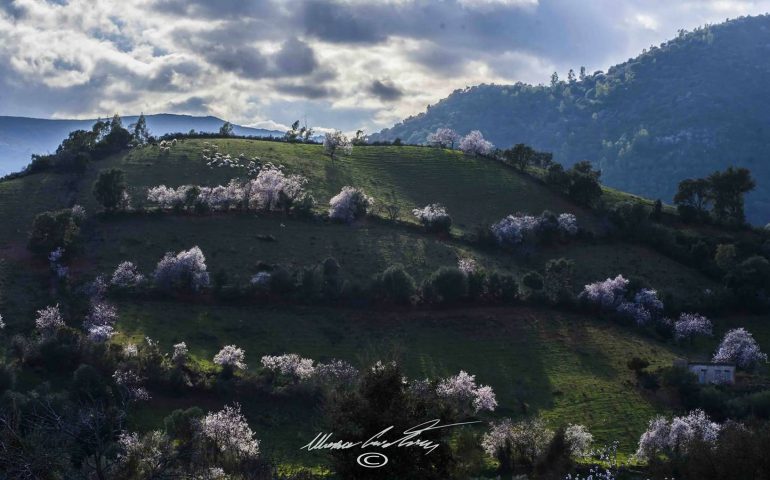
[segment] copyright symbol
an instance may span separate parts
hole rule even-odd
[[[360,455],[357,459],[357,463],[363,467],[368,468],[380,468],[388,463],[388,457],[382,453],[374,452],[368,452]]]

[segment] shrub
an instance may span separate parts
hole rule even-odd
[[[388,268],[378,276],[376,283],[379,288],[387,300],[397,303],[409,303],[416,290],[416,285],[414,280],[410,274],[406,271],[402,265],[397,264]]]
[[[519,297],[519,287],[515,277],[510,274],[498,272],[493,272],[488,275],[488,283],[487,287],[489,295],[492,300],[504,302],[513,302]],[[471,277],[469,275],[469,283]]]
[[[574,262],[563,258],[558,259],[553,259],[548,261],[545,266],[544,287],[545,293],[548,299],[552,302],[562,302],[571,300],[573,296],[573,288],[572,283],[574,272]]]
[[[539,273],[535,271],[530,271],[525,274],[522,279],[523,285],[532,291],[541,291],[544,287],[544,281],[543,276]]]
[[[73,214],[71,208],[57,211],[44,212],[36,216],[33,222],[28,244],[28,248],[34,253],[38,255],[47,255],[58,248],[62,248],[68,251],[75,250],[79,238],[80,230],[79,222]]]
[[[366,216],[370,207],[373,203],[373,199],[365,194],[362,190],[349,186],[345,186],[339,193],[330,200],[329,215],[331,219],[342,221],[349,223],[361,217]]]
[[[468,286],[466,277],[458,268],[452,267],[441,267],[430,275],[423,283],[422,288],[423,295],[428,301],[440,303],[453,303],[459,301],[467,295]]]
[[[439,232],[449,232],[452,222],[452,218],[441,204],[436,203],[428,205],[421,209],[414,209],[412,212],[420,221],[428,231]]]

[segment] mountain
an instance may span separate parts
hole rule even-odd
[[[422,113],[370,137],[371,141],[400,139],[410,143],[424,143],[429,133],[440,127],[453,128],[463,135],[476,128],[501,149],[517,143],[527,143],[538,149],[552,151],[556,160],[567,165],[588,159],[601,169],[604,184],[670,202],[680,179],[705,175],[731,165],[750,168],[757,182],[757,189],[747,197],[747,213],[750,221],[763,224],[770,220],[770,161],[767,148],[770,141],[770,97],[767,93],[767,80],[770,76],[770,15],[755,17],[746,17],[681,33],[677,38],[647,49],[640,55],[608,70],[548,85],[481,85],[456,91]]]
[[[96,119],[77,120],[57,119],[43,119],[20,117],[0,116],[0,176],[19,170],[29,163],[31,154],[41,154],[53,152],[64,138],[73,130],[82,129],[90,129]],[[200,117],[185,115],[163,114],[145,116],[149,130],[154,135],[179,132],[187,132],[193,129],[199,132],[217,132],[225,121],[213,116]],[[253,128],[234,125],[235,135],[254,136],[282,136],[284,132]],[[137,116],[123,117],[124,125],[128,126],[137,120]]]

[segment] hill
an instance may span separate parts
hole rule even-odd
[[[80,129],[90,130],[96,120],[92,119],[79,120],[57,119],[44,119],[21,117],[0,116],[0,176],[20,170],[29,163],[32,154],[42,154],[54,152],[61,141],[72,131]],[[169,133],[187,132],[194,130],[201,132],[217,132],[225,121],[212,116],[200,117],[170,114],[146,115],[148,130],[154,135],[160,136]],[[234,125],[234,134],[244,136],[282,136],[284,132],[253,128]],[[123,118],[126,126],[136,122],[138,116],[128,116]]]
[[[651,198],[672,199],[678,182],[686,178],[701,177],[731,165],[750,168],[757,180],[757,189],[747,197],[747,215],[752,223],[764,225],[770,218],[770,168],[766,148],[770,138],[770,122],[766,113],[770,105],[764,81],[770,74],[770,15],[743,18],[682,33],[676,38],[648,49],[638,56],[608,70],[555,82],[551,86],[513,85],[481,85],[456,91],[422,113],[370,137],[372,141],[400,139],[409,143],[425,143],[428,134],[441,127],[453,128],[461,134],[477,129],[497,146],[505,148],[517,143],[525,143],[541,150],[552,151],[556,161],[569,165],[581,160],[588,160],[601,169],[603,182],[611,186]]]
[[[612,235],[606,212],[579,207],[532,176],[486,158],[463,155],[457,151],[411,146],[364,146],[331,162],[320,146],[244,139],[182,139],[165,152],[154,146],[135,148],[92,163],[80,174],[41,172],[0,182],[0,305],[10,335],[33,330],[36,309],[73,296],[98,274],[109,275],[121,261],[131,260],[147,275],[166,252],[201,246],[211,275],[223,279],[225,291],[245,286],[261,264],[278,265],[301,274],[331,256],[337,259],[345,282],[361,285],[392,264],[401,263],[419,282],[440,267],[454,267],[460,258],[473,258],[482,267],[512,275],[520,285],[526,272],[543,271],[546,260],[563,257],[574,261],[574,293],[585,284],[622,273],[659,290],[668,303],[699,309],[705,292],[720,290],[720,282],[702,271],[646,244]],[[599,445],[618,440],[623,457],[631,454],[649,418],[670,408],[639,387],[626,362],[634,356],[651,360],[651,368],[668,367],[676,356],[709,355],[717,338],[685,344],[589,313],[554,307],[546,303],[442,307],[385,307],[381,305],[256,301],[207,294],[187,297],[115,297],[119,318],[111,344],[139,343],[146,335],[158,341],[163,352],[184,340],[198,369],[213,372],[212,356],[224,345],[236,344],[245,349],[250,370],[258,370],[260,356],[293,352],[321,361],[341,359],[363,368],[378,358],[398,357],[411,378],[446,376],[465,369],[496,390],[500,406],[494,416],[523,417],[539,413],[553,426],[573,421],[589,426]],[[375,199],[375,205],[396,204],[402,208],[395,222],[377,207],[369,218],[351,225],[268,212],[148,212],[147,189],[158,184],[216,186],[243,175],[233,168],[211,166],[204,154],[214,144],[219,152],[282,166],[287,174],[300,174],[309,179],[306,188],[317,199],[316,214],[324,214],[330,198],[346,185],[361,187]],[[323,466],[323,456],[297,450],[318,431],[320,406],[313,397],[226,387],[182,390],[151,389],[152,399],[130,411],[130,429],[153,430],[173,410],[195,405],[211,410],[231,401],[239,401],[268,454],[288,464]],[[538,214],[544,210],[574,213],[585,235],[571,241],[538,246],[525,254],[487,247],[470,240],[477,229],[515,212]],[[42,211],[70,207],[76,203],[87,209],[79,247],[71,262],[66,288],[52,283],[49,263],[31,255],[25,247],[33,217]],[[134,212],[102,216],[91,188],[100,171],[110,168],[123,169]],[[435,202],[444,203],[455,220],[450,234],[425,233],[409,210]],[[770,329],[756,317],[723,312],[717,323],[718,335],[739,323],[749,325],[763,346],[770,340]],[[66,385],[69,371],[45,378],[38,367],[21,371],[16,388],[32,388],[43,380]],[[649,201],[617,191],[605,191],[605,201],[649,205]],[[673,217],[664,219],[680,238],[699,232],[700,227],[682,227]],[[710,235],[725,243],[753,233],[716,231]],[[82,328],[80,319],[68,318],[71,327]]]

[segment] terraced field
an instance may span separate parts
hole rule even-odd
[[[318,146],[232,139],[215,141],[221,153],[240,154],[283,165],[290,172],[306,175],[320,212],[344,184],[361,187],[378,200],[403,205],[399,223],[374,218],[351,226],[271,215],[230,213],[205,215],[136,213],[107,217],[92,215],[99,210],[90,189],[100,169],[115,167],[125,170],[134,206],[143,206],[149,185],[223,184],[244,172],[228,168],[209,168],[202,157],[203,140],[185,140],[163,155],[155,148],[137,149],[92,165],[82,176],[40,174],[0,183],[0,213],[6,228],[0,229],[0,281],[4,282],[0,304],[10,331],[31,329],[35,310],[47,304],[51,278],[46,261],[32,261],[24,248],[29,227],[36,212],[82,204],[91,215],[84,226],[82,249],[71,269],[75,278],[83,281],[113,270],[122,260],[133,260],[148,274],[166,251],[201,246],[211,272],[226,271],[230,281],[247,282],[258,261],[281,264],[294,269],[315,265],[329,256],[337,258],[347,279],[363,282],[393,263],[403,263],[418,281],[441,265],[455,265],[459,257],[472,256],[483,266],[522,275],[529,270],[541,270],[550,258],[566,257],[576,261],[575,290],[588,282],[623,273],[637,276],[656,288],[682,299],[716,285],[699,273],[649,249],[598,238],[539,248],[527,255],[477,248],[461,238],[462,234],[514,212],[539,213],[544,210],[575,213],[585,229],[601,234],[607,221],[574,205],[534,180],[497,163],[442,150],[414,147],[364,147],[331,163]],[[619,439],[623,452],[629,454],[655,407],[635,389],[626,361],[633,356],[648,358],[657,366],[669,364],[677,349],[634,331],[595,319],[548,310],[519,307],[448,310],[409,310],[388,312],[310,307],[252,307],[141,301],[121,303],[118,343],[150,335],[166,349],[184,339],[197,361],[206,363],[223,344],[235,343],[246,349],[248,362],[254,367],[262,355],[294,351],[320,361],[339,357],[362,367],[375,359],[397,355],[411,377],[446,375],[465,369],[496,390],[501,405],[496,415],[518,417],[539,412],[554,425],[566,422],[586,423],[601,443]],[[304,465],[318,465],[318,458],[300,455],[298,448],[317,427],[319,406],[309,399],[249,393],[243,396],[244,409],[267,449]],[[155,426],[172,409],[195,404],[213,408],[231,399],[227,394],[214,392],[205,398],[157,396],[131,419],[137,427]],[[456,222],[451,236],[427,234],[414,222],[409,209],[434,202],[444,203]],[[636,200],[620,192],[610,192],[609,201]],[[720,331],[732,323],[727,320],[719,324]]]

